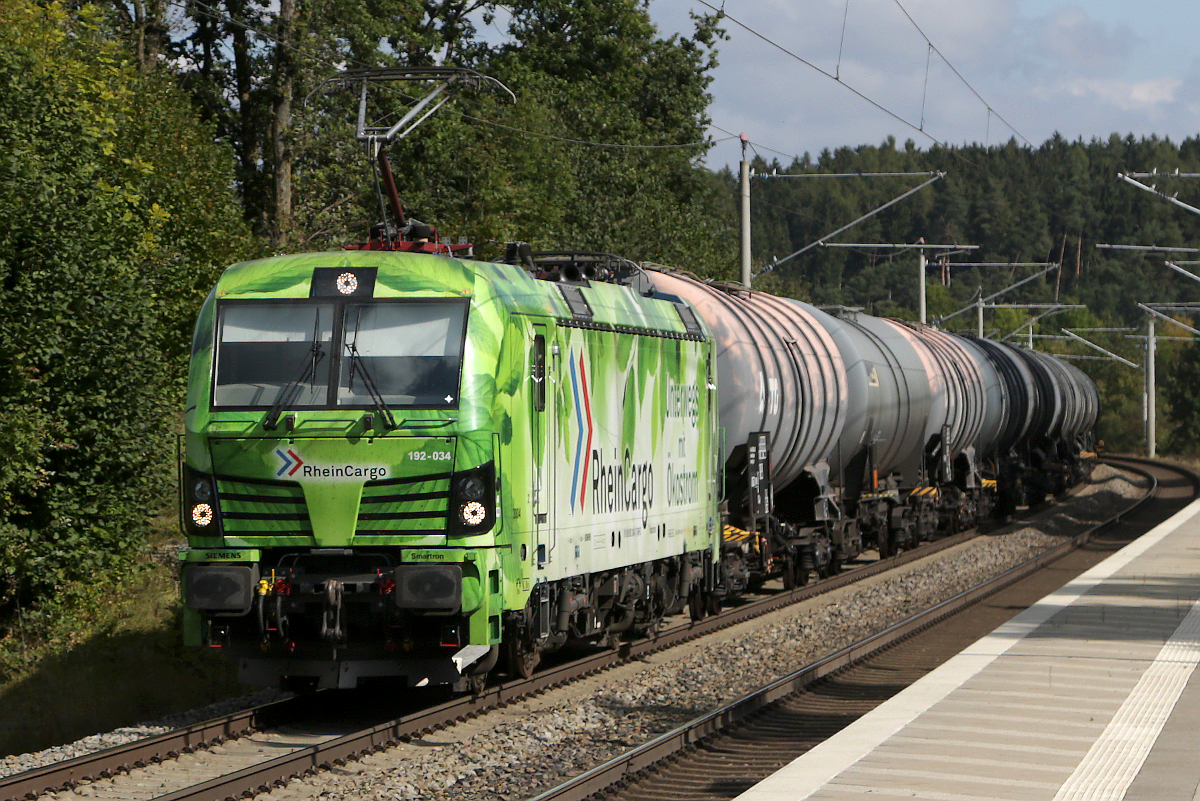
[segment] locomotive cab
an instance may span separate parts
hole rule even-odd
[[[240,264],[227,272],[201,312],[194,351],[183,470],[183,523],[192,547],[184,553],[183,591],[187,615],[186,641],[226,649],[246,683],[351,687],[370,676],[405,676],[413,685],[455,683],[491,668],[498,656],[500,589],[497,549],[497,476],[491,387],[471,381],[471,369],[495,374],[497,353],[482,352],[470,343],[488,339],[486,314],[471,329],[474,272],[446,259],[433,259],[440,270],[405,271],[407,286],[380,272],[380,264],[414,257],[402,255],[316,254]]]

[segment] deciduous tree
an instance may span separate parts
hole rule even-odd
[[[228,152],[212,144],[211,129],[195,124],[189,101],[159,74],[142,74],[93,6],[76,11],[19,0],[0,0],[0,218],[0,343],[0,446],[7,456],[0,472],[0,605],[30,602],[62,585],[126,563],[147,532],[149,519],[171,499],[172,427],[177,414],[190,316],[214,274],[214,263],[234,256],[242,231],[232,193]]]

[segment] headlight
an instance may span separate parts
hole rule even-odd
[[[477,526],[484,522],[487,515],[486,507],[480,501],[469,501],[461,506],[459,510],[459,516],[462,523],[468,526]]]
[[[459,491],[461,496],[469,500],[478,501],[482,499],[486,490],[485,482],[479,476],[470,476],[459,483]]]
[[[187,535],[208,537],[219,536],[221,528],[217,487],[215,476],[192,468],[185,463],[181,465],[180,482],[180,523]]]
[[[452,482],[451,502],[449,508],[449,533],[453,535],[469,535],[482,533],[494,525],[497,487],[494,464],[490,462],[479,467],[466,470],[457,471]]]
[[[191,514],[192,520],[195,525],[202,528],[206,527],[212,523],[214,515],[213,509],[211,505],[207,503],[198,503],[192,507]]]

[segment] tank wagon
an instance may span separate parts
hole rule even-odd
[[[719,420],[724,433],[725,500],[721,511],[728,534],[722,550],[726,591],[780,574],[789,586],[834,571],[869,547],[886,557],[941,532],[966,528],[990,514],[1008,516],[1019,504],[1038,501],[1080,479],[1093,457],[1092,429],[1100,411],[1097,386],[1078,369],[1049,355],[841,308],[825,309],[728,284],[706,283],[679,273],[654,275],[655,287],[686,300],[714,334],[717,361]]]
[[[308,687],[352,687],[372,677],[404,677],[410,685],[477,686],[494,667],[528,676],[543,654],[574,638],[605,644],[632,633],[652,631],[666,615],[685,610],[700,618],[724,598],[774,575],[792,585],[834,571],[869,547],[885,554],[1062,488],[1082,474],[1098,409],[1097,388],[1080,371],[1049,356],[842,309],[830,310],[598,254],[533,254],[515,247],[504,264],[459,258],[414,245],[409,253],[383,247],[268,258],[227,269],[201,309],[194,338],[181,469],[181,519],[190,545],[181,555],[186,643],[225,649],[245,683]]]

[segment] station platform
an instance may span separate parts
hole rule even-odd
[[[741,795],[739,801],[789,801],[851,798],[1034,801],[1039,799],[1200,801],[1200,677],[1194,670],[1200,658],[1200,501],[1195,502],[1013,619],[829,739]]]

